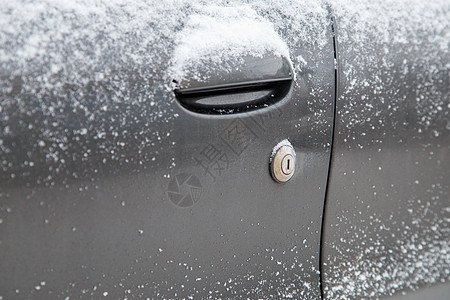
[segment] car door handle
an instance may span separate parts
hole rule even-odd
[[[280,56],[267,56],[262,58],[246,57],[240,68],[228,74],[216,74],[210,77],[208,82],[185,81],[179,84],[174,91],[178,102],[185,108],[196,113],[211,114],[228,114],[239,113],[263,108],[282,100],[288,93],[291,87],[293,79],[293,75],[291,63],[287,58]]]

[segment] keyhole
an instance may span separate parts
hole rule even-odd
[[[281,170],[284,174],[289,175],[293,172],[294,165],[291,165],[291,162],[293,159],[292,155],[291,154],[287,154],[283,159],[280,166],[281,168]]]
[[[272,158],[270,165],[272,175],[275,181],[279,183],[284,183],[288,181],[292,176],[295,171],[296,167],[296,163],[295,152],[292,146],[285,145],[278,149],[275,154]]]

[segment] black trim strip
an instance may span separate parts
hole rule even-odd
[[[336,22],[335,17],[331,15],[331,26],[333,43],[334,59],[335,85],[335,91],[333,107],[333,114],[332,131],[331,138],[330,155],[328,172],[327,177],[327,181],[324,199],[323,209],[322,216],[322,221],[320,241],[319,269],[320,271],[320,287],[321,299],[325,299],[324,290],[323,263],[324,234],[325,228],[325,221],[328,193],[330,182],[332,166],[334,150],[335,131],[336,125],[337,109],[338,87],[339,80],[338,63],[338,49],[337,45]]]
[[[190,96],[194,97],[199,96],[215,95],[219,94],[234,93],[245,91],[264,90],[272,87],[277,84],[282,83],[287,83],[293,81],[293,76],[286,78],[272,79],[252,81],[226,84],[195,88],[177,89],[174,91],[177,96],[184,97]]]

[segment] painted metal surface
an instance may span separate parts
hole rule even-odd
[[[111,3],[94,7],[81,3],[76,8],[54,7],[49,1],[36,17],[22,18],[23,11],[36,12],[25,5],[4,13],[19,31],[4,26],[2,34],[8,40],[1,72],[0,214],[0,294],[4,299],[93,298],[182,298],[287,297],[320,298],[319,271],[320,230],[330,153],[332,116],[334,93],[334,64],[331,32],[325,9],[314,4],[275,3],[269,7],[257,1],[237,8],[228,5],[203,2],[192,6],[182,1],[171,7],[154,3],[158,10],[150,15],[144,11],[154,8],[130,3],[125,7]],[[239,22],[253,17],[263,25],[268,21],[288,46],[296,78],[289,95],[277,104],[250,113],[210,116],[190,112],[179,105],[169,85],[171,78],[164,73],[180,43],[165,34],[170,32],[184,40],[183,26],[188,26],[190,18],[201,21],[217,10],[227,12],[225,22]],[[287,138],[296,149],[296,174],[287,185],[278,185],[271,179],[268,164],[273,145]],[[37,38],[43,52],[30,50]],[[125,24],[133,26],[134,35],[120,28]],[[163,16],[158,22],[149,23],[152,17]],[[44,39],[49,31],[56,42]],[[156,37],[143,47],[140,42]],[[301,22],[312,16],[310,25]],[[67,27],[80,30],[62,32]],[[171,18],[180,18],[167,26]]]
[[[324,225],[322,264],[325,299],[384,298],[447,282],[448,287],[450,264],[449,198],[450,184],[449,69],[449,5],[445,2],[422,3],[396,2],[389,5],[377,1],[370,3],[357,2],[335,8],[337,28],[339,75],[336,122],[331,169]],[[424,294],[429,299],[442,299],[442,288],[428,288]]]
[[[449,64],[449,1],[336,1],[328,4],[316,1],[249,1],[242,3],[207,1],[124,1],[46,1],[36,3],[16,0],[0,7],[0,289],[1,298],[32,299],[140,298],[321,298],[321,288],[326,299],[399,297],[403,293],[419,288],[418,297],[438,298],[446,294],[449,269]],[[239,66],[242,57],[253,57],[256,64],[266,54],[289,58],[294,72],[294,83],[281,101],[246,113],[231,109],[224,114],[207,115],[185,110],[176,100],[171,80],[202,83],[248,76]],[[272,181],[268,165],[273,146],[287,138],[296,150],[295,176],[283,186]],[[330,157],[335,91],[335,66],[339,76],[335,135],[324,222],[321,267],[319,261],[323,205]],[[339,61],[335,61],[329,11],[336,16]]]

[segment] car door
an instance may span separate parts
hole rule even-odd
[[[332,162],[324,222],[322,265],[324,295],[326,299],[347,299],[399,297],[406,293],[405,299],[448,299],[449,260],[449,168],[450,164],[449,147],[449,60],[449,1],[437,1],[430,3],[419,1],[399,1],[387,3],[383,1],[357,2],[341,1],[333,4],[332,12],[336,17],[339,77]]]
[[[0,254],[0,296],[6,298],[155,298],[267,298],[271,297],[320,298],[320,237],[331,146],[335,89],[335,65],[332,31],[328,10],[323,3],[282,1],[233,3],[208,1],[193,3],[186,1],[128,1],[81,3],[42,1],[38,4],[16,1],[2,5],[0,33],[0,123]],[[275,147],[291,144],[295,152],[295,174],[284,185],[272,179],[269,165]]]

